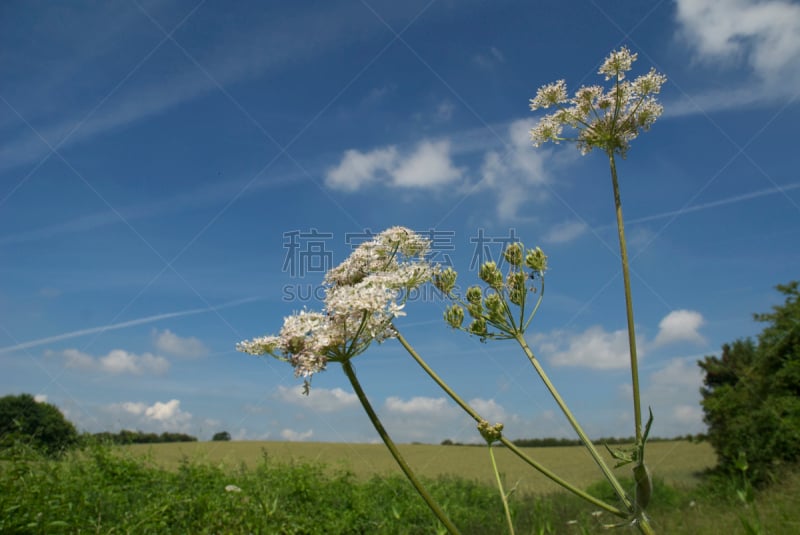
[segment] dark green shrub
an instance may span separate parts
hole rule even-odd
[[[32,395],[27,394],[10,395],[0,398],[0,448],[5,449],[21,442],[31,446],[50,455],[57,455],[76,444],[78,440],[78,434],[73,424],[67,420],[58,408],[52,404],[36,401]]]
[[[718,454],[720,472],[735,473],[737,460],[743,455],[748,465],[748,475],[755,484],[767,482],[782,469],[780,465],[800,461],[800,296],[798,281],[776,287],[787,297],[783,305],[773,307],[773,313],[755,314],[755,319],[768,324],[755,342],[747,338],[723,345],[721,357],[709,356],[698,363],[705,373],[702,404],[708,429],[708,439]]]

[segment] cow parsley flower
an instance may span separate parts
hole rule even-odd
[[[374,341],[379,343],[397,335],[392,326],[393,319],[404,315],[403,308],[410,291],[430,280],[436,270],[424,257],[429,249],[429,242],[411,230],[401,227],[392,227],[358,247],[349,258],[326,274],[324,308],[322,312],[310,312],[305,310],[285,318],[282,329],[277,336],[265,336],[241,342],[236,346],[237,350],[255,355],[270,355],[293,366],[297,377],[304,377],[306,394],[313,375],[324,370],[329,361],[344,362],[363,352]]]
[[[613,85],[606,93],[601,86],[586,86],[579,88],[572,99],[567,97],[567,89],[564,80],[546,85],[539,89],[535,98],[530,101],[531,110],[554,107],[556,111],[541,118],[537,125],[530,131],[531,141],[537,147],[546,142],[575,141],[582,154],[587,154],[594,148],[598,148],[609,154],[617,153],[625,157],[631,141],[637,137],[640,131],[647,131],[664,110],[655,98],[667,78],[653,69],[632,81],[626,80],[626,75],[638,57],[624,47],[608,56],[598,71],[608,81],[613,79]],[[577,130],[576,137],[562,137],[565,126]]]

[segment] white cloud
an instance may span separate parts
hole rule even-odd
[[[715,61],[731,61],[742,60],[765,81],[772,82],[785,81],[786,76],[790,75],[797,79],[797,68],[800,63],[800,5],[782,0],[677,0],[677,18],[683,29],[683,33],[696,48],[700,59]]]
[[[165,353],[182,357],[195,357],[207,355],[208,350],[200,340],[194,337],[181,337],[166,329],[160,333],[154,329],[153,332],[154,342],[157,349]]]
[[[461,176],[462,170],[454,166],[450,154],[450,142],[446,140],[432,141],[423,139],[410,154],[401,155],[394,145],[364,153],[353,149],[345,151],[341,161],[336,167],[329,169],[326,175],[325,182],[328,187],[348,191],[355,191],[372,183],[381,181],[392,187],[407,188],[435,188],[458,180]]]
[[[65,366],[70,368],[87,369],[91,368],[95,363],[93,357],[76,349],[67,349],[62,352],[62,354],[65,359]]]
[[[673,409],[671,417],[678,423],[696,428],[697,426],[702,424],[703,416],[703,411],[699,405],[676,405]]]
[[[554,366],[580,366],[595,369],[623,369],[630,365],[628,333],[626,328],[610,332],[599,326],[593,326],[580,333],[560,330],[555,330],[549,333],[540,333],[531,337],[531,341],[539,347],[541,352]],[[686,341],[703,344],[705,340],[698,331],[704,320],[700,313],[687,310],[678,310],[670,313],[661,320],[656,338],[652,341],[640,333],[636,333],[638,354],[640,358],[646,355],[649,351],[674,342]]]
[[[169,367],[169,363],[165,358],[148,353],[138,355],[119,349],[111,351],[105,356],[99,358],[99,364],[101,369],[109,373],[116,374],[130,373],[136,375],[141,375],[146,373],[159,375],[166,373]]]
[[[663,345],[677,342],[686,341],[704,345],[705,340],[698,330],[704,323],[704,318],[699,312],[687,310],[677,310],[671,312],[660,321],[659,326],[659,331],[654,342],[655,346]]]
[[[468,401],[468,404],[483,418],[493,424],[497,422],[507,424],[516,419],[513,415],[509,415],[505,408],[493,399],[474,398]]]
[[[66,349],[60,352],[46,351],[45,356],[61,356],[64,360],[64,365],[69,368],[74,368],[84,370],[95,370],[113,374],[131,374],[136,375],[151,374],[160,375],[166,373],[169,368],[169,362],[164,358],[147,352],[139,355],[120,349],[111,350],[106,356],[95,357],[75,349]]]
[[[663,389],[687,389],[695,391],[698,390],[702,383],[703,375],[701,370],[693,360],[691,361],[684,359],[672,359],[661,369],[651,374],[650,379],[652,388]]]
[[[193,414],[180,408],[180,401],[175,398],[166,402],[157,401],[151,405],[141,402],[125,402],[112,404],[106,407],[106,411],[114,415],[117,423],[124,428],[151,429],[155,428],[164,431],[188,432]]]
[[[304,395],[300,387],[292,387],[278,386],[276,397],[282,401],[301,406],[315,412],[322,412],[327,413],[334,412],[358,406],[359,402],[357,397],[354,393],[348,392],[340,388],[327,389],[314,387],[310,391],[309,395]]]
[[[385,412],[383,419],[387,429],[391,430],[392,435],[397,441],[406,442],[420,442],[437,443],[446,438],[453,438],[466,430],[471,437],[476,432],[474,421],[464,415],[461,409],[452,404],[444,397],[432,397],[418,396],[407,399],[392,396],[386,399],[383,408]]]
[[[159,402],[145,409],[145,416],[148,418],[159,421],[167,421],[179,418],[190,418],[191,414],[184,412],[180,410],[180,401],[176,399],[173,399],[165,403]]]
[[[508,128],[507,147],[505,151],[492,150],[485,153],[481,173],[481,185],[494,191],[497,197],[497,212],[500,217],[507,220],[516,218],[526,202],[546,199],[547,195],[542,187],[549,180],[545,168],[545,160],[551,153],[547,150],[536,150],[531,147],[529,131],[534,125],[533,121],[526,119],[512,122]]]
[[[462,171],[454,167],[450,157],[450,142],[445,140],[435,142],[427,141],[421,142],[413,153],[392,172],[392,181],[394,186],[424,188],[435,187],[452,182],[460,178]]]
[[[667,437],[701,432],[705,429],[699,391],[703,381],[703,374],[694,359],[676,358],[668,361],[658,370],[649,375],[642,391],[642,399],[643,407],[651,406],[654,414],[653,435]]]
[[[34,396],[34,400],[39,403],[47,403],[48,397],[47,395],[41,394],[37,394]]]
[[[409,415],[414,414],[437,413],[445,412],[452,409],[446,398],[414,397],[406,401],[398,397],[390,396],[385,400],[385,408],[390,412],[398,414]]]
[[[553,365],[562,366],[581,366],[596,369],[619,369],[627,367],[630,363],[628,340],[628,332],[624,329],[611,332],[607,332],[600,326],[593,326],[578,334],[565,331],[556,331],[546,334],[538,334],[533,337],[533,341]],[[636,335],[641,344],[638,353],[640,357],[645,353],[642,349],[645,344],[642,336]]]
[[[281,430],[280,435],[284,440],[291,441],[305,441],[313,436],[313,430],[309,429],[309,430],[303,432],[299,432],[291,429],[286,428]]]
[[[346,151],[339,165],[327,172],[325,183],[328,187],[345,191],[354,191],[375,181],[381,176],[386,175],[395,164],[398,156],[395,146],[390,146],[365,153],[352,149]]]
[[[502,220],[512,220],[531,212],[523,209],[528,202],[541,202],[549,197],[546,186],[551,176],[546,170],[566,166],[579,156],[566,156],[548,149],[535,149],[531,146],[529,132],[535,123],[530,118],[503,124],[507,134],[502,140],[496,135],[487,136],[485,132],[466,131],[440,140],[423,140],[407,151],[393,146],[387,146],[364,152],[353,149],[345,151],[339,163],[326,171],[325,182],[328,187],[351,192],[375,184],[396,188],[434,189],[445,186],[458,188],[462,193],[478,193],[487,190],[494,194],[497,213]],[[482,166],[473,170],[455,165],[453,156],[471,155],[483,153]],[[499,145],[503,148],[485,150]]]
[[[144,413],[147,407],[144,403],[138,402],[124,402],[118,405],[120,409],[128,413],[135,415],[140,415]]]
[[[566,221],[552,227],[543,237],[543,240],[548,243],[562,243],[571,241],[579,237],[585,233],[588,227],[584,222],[578,221]]]

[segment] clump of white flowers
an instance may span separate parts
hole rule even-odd
[[[661,87],[666,81],[666,77],[653,69],[632,81],[626,80],[626,73],[630,70],[638,55],[623,47],[608,56],[598,72],[605,76],[606,81],[613,80],[613,85],[606,93],[601,86],[584,86],[578,89],[573,98],[569,99],[565,81],[561,80],[541,87],[530,103],[531,110],[554,107],[557,111],[543,117],[530,133],[533,145],[537,147],[546,142],[575,141],[583,154],[587,154],[594,148],[598,148],[609,154],[617,153],[624,157],[633,139],[637,137],[639,132],[648,129],[662,113],[663,109],[654,96],[660,92]],[[565,126],[578,130],[576,138],[561,137]]]
[[[374,341],[380,342],[397,336],[392,326],[393,319],[404,315],[403,308],[410,291],[430,280],[436,268],[424,258],[429,250],[429,241],[405,227],[391,227],[360,246],[343,263],[329,271],[325,277],[325,295],[323,312],[301,311],[286,318],[278,336],[266,336],[240,342],[235,348],[240,351],[255,355],[268,354],[293,366],[296,376],[305,378],[305,393],[308,393],[311,375],[324,370],[329,361],[344,362],[361,353]]]

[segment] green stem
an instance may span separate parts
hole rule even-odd
[[[645,515],[642,512],[637,519],[636,524],[640,532],[646,535],[655,535],[655,532],[651,526],[650,527],[649,521]]]
[[[357,396],[373,425],[401,469],[431,510],[451,534],[460,534],[458,528],[454,525],[417,478],[403,457],[383,426],[379,418],[373,409],[357,378],[352,363],[348,360],[341,363],[345,374],[349,380]]]
[[[636,346],[634,316],[630,282],[629,263],[628,259],[621,202],[614,153],[608,151],[612,181],[620,248],[626,306],[628,336],[629,340],[631,370],[635,427],[635,435],[637,443],[642,443],[642,425],[638,371],[638,362]]]
[[[622,487],[595,447],[583,430],[550,380],[531,350],[522,334],[517,333],[515,338],[523,350],[550,393],[588,450],[590,454],[627,509],[633,511],[633,505]]]
[[[499,491],[503,504],[506,520],[508,524],[510,534],[514,535],[515,532],[506,494],[503,487],[502,480],[499,473],[493,449],[493,445],[490,441],[488,444],[489,453],[492,465]]]
[[[629,517],[626,513],[572,485],[530,457],[506,437],[502,436],[499,441],[518,457],[550,480],[581,498],[599,507],[616,516],[624,518]],[[449,397],[478,423],[485,420],[457,394],[451,389],[419,355],[403,336],[395,329],[398,340],[412,357]]]

